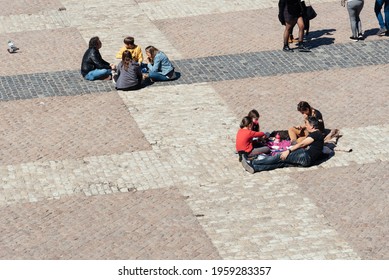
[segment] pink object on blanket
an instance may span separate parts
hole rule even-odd
[[[274,155],[283,151],[284,151],[291,146],[291,142],[287,140],[283,140],[277,143],[272,141],[267,142],[267,146],[271,149],[271,155]]]

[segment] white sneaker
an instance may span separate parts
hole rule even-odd
[[[267,156],[268,155],[264,155],[260,154],[262,155],[258,155],[256,159],[257,160],[261,160],[266,158]]]
[[[112,82],[115,86],[116,84],[117,76],[116,72],[112,71],[112,75],[111,73],[112,77]]]

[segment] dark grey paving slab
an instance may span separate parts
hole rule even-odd
[[[235,80],[252,77],[271,76],[294,73],[321,71],[325,70],[351,68],[362,66],[377,65],[389,63],[389,56],[387,52],[389,48],[389,40],[374,41],[320,46],[315,43],[307,44],[313,51],[309,53],[286,53],[282,51],[270,51],[247,53],[235,55],[214,56],[194,59],[188,59],[173,61],[180,76],[177,80],[161,83],[156,83],[152,86],[163,86],[175,84],[188,84],[229,80]],[[26,99],[39,97],[75,95],[98,92],[105,92],[114,90],[114,85],[108,81],[97,81],[91,82],[82,79],[77,69],[73,71],[64,71],[26,75],[6,76],[0,77],[0,100]]]

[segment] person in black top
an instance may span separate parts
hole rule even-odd
[[[244,159],[242,160],[242,164],[246,171],[253,174],[253,173],[262,171],[271,170],[278,168],[295,166],[308,167],[312,165],[321,157],[324,144],[324,139],[323,135],[318,128],[319,126],[318,120],[315,117],[309,116],[305,122],[305,124],[309,132],[308,136],[305,140],[274,156],[265,157],[264,159],[256,160],[250,162]]]
[[[98,79],[110,79],[112,75],[112,70],[116,70],[116,66],[113,64],[111,64],[104,60],[103,59],[99,51],[102,46],[101,40],[97,36],[91,38],[89,42],[89,47],[84,54],[81,65],[81,73],[84,78],[91,81]]]
[[[304,101],[300,101],[297,105],[297,111],[298,111],[303,115],[304,119],[306,119],[310,116],[311,116],[315,117],[318,121],[318,128],[324,135],[324,137],[326,133],[323,118],[321,112],[315,108],[311,107],[308,102]],[[304,140],[308,134],[309,133],[304,125],[300,126],[294,126],[289,128],[288,130],[288,134],[292,144],[298,143]]]
[[[304,46],[303,42],[304,30],[303,9],[300,0],[279,0],[279,11],[278,18],[282,25],[285,25],[285,28],[283,36],[283,40],[284,44],[283,51],[290,52],[294,52],[289,46],[289,37],[292,32],[293,27],[297,24],[299,29],[298,47],[298,51],[303,52],[310,52],[310,50]]]

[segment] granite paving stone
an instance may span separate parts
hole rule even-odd
[[[247,1],[131,0],[125,5],[102,0],[25,1],[9,4],[0,14],[0,39],[4,42],[12,38],[21,48],[20,53],[8,54],[4,48],[0,58],[3,67],[0,71],[0,208],[3,214],[0,219],[0,258],[5,259],[335,259],[386,259],[388,255],[387,187],[388,136],[388,55],[388,36],[375,36],[378,26],[373,10],[373,2],[366,3],[361,15],[366,41],[349,43],[350,29],[347,11],[336,0],[312,1],[319,16],[312,21],[307,44],[313,52],[285,54],[280,50],[283,30],[277,19],[277,2],[266,0]],[[303,99],[322,112],[327,128],[339,128],[342,134],[334,156],[320,164],[309,168],[285,168],[251,175],[244,170],[235,153],[235,137],[241,118],[254,108],[259,109],[261,130],[285,129],[303,121],[295,105]],[[91,36],[99,36],[103,43],[101,54],[109,62],[119,62],[113,57],[127,35],[133,35],[142,48],[153,44],[170,57],[181,76],[175,81],[154,84],[134,92],[116,92],[111,81],[87,82],[79,74],[80,60]]]

